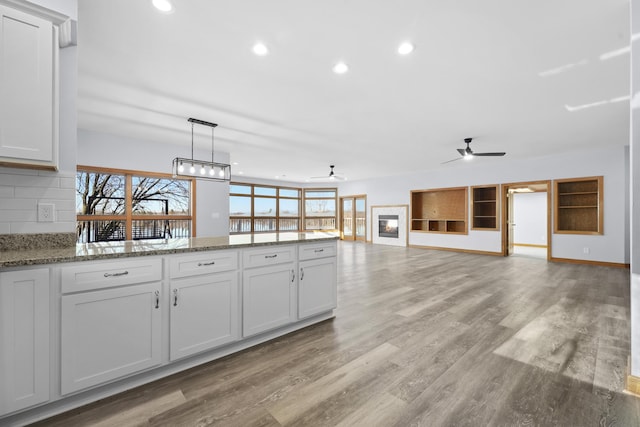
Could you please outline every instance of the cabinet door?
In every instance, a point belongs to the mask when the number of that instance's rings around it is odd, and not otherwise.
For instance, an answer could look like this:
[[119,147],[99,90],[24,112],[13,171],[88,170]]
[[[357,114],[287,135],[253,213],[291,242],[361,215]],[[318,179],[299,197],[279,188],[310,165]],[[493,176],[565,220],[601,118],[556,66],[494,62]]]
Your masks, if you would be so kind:
[[56,168],[57,158],[54,135],[54,50],[52,22],[0,5],[0,161],[39,164]]
[[237,340],[239,336],[239,289],[237,272],[231,272],[206,275],[188,279],[176,280],[172,282],[170,299],[170,356],[172,360],[187,356]]
[[337,281],[336,258],[331,257],[327,258],[304,261],[300,262],[298,298],[298,316],[300,319],[331,310],[337,306]]
[[128,375],[160,364],[161,335],[160,283],[145,284],[62,296],[61,343],[61,394],[66,394]]
[[19,410],[49,400],[49,269],[30,270],[0,273],[0,415]]
[[243,333],[245,337],[285,325],[295,320],[296,292],[294,263],[288,263],[280,265],[244,270],[243,275]]

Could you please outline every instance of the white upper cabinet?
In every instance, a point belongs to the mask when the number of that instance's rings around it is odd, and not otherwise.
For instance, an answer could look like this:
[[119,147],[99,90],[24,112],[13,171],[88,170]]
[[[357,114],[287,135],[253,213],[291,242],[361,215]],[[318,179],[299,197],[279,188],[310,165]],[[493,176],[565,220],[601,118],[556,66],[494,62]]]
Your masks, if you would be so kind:
[[58,50],[57,29],[50,20],[0,4],[0,165],[28,167],[47,169],[58,169],[58,126],[57,67]]

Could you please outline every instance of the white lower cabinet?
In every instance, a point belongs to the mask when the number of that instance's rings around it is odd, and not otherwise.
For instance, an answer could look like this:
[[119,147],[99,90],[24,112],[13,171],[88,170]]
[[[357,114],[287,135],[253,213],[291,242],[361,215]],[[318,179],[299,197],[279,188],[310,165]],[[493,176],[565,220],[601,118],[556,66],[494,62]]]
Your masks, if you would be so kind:
[[295,247],[284,247],[244,251],[243,287],[243,336],[245,337],[253,335],[291,323],[296,319],[296,292],[297,280],[294,260],[295,256]]
[[[97,387],[120,380],[114,389],[135,383],[142,372],[162,375],[172,370],[171,364],[189,366],[265,340],[313,323],[314,316],[319,320],[329,318],[336,305],[337,264],[335,240],[294,244],[260,245],[250,248],[217,250],[70,263],[54,267],[4,271],[0,273],[0,425],[6,419],[20,417],[30,412],[21,410],[47,402],[64,401],[87,402],[107,389]],[[181,360],[198,353],[198,359]],[[51,360],[51,349],[57,353]],[[59,358],[59,365],[50,365]],[[271,335],[256,336],[270,331]]]
[[304,261],[300,261],[299,266],[298,309],[298,318],[302,319],[311,316],[334,309],[337,305],[337,297],[336,293],[337,287],[337,269],[335,257],[329,257]]
[[0,415],[20,410],[49,400],[49,322],[50,286],[48,269],[34,269],[29,270],[4,272],[0,273]]
[[160,299],[161,283],[155,282],[61,296],[61,391],[62,395],[107,382],[161,364],[161,308]]
[[207,350],[212,349],[239,339],[239,291],[238,274],[235,270],[231,272],[213,274],[172,281],[170,297],[170,359],[174,360]]

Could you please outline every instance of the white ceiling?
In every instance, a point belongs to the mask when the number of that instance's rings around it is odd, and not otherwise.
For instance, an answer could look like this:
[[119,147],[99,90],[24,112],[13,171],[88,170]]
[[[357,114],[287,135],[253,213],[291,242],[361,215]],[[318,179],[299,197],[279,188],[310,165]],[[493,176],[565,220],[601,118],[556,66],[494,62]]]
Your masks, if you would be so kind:
[[[351,180],[437,168],[461,168],[466,162],[441,163],[458,157],[457,148],[464,148],[463,138],[472,137],[474,151],[507,151],[504,158],[475,158],[473,162],[493,163],[591,148],[629,144],[629,0],[464,0],[450,1],[314,0],[173,0],[176,10],[170,14],[157,13],[149,0],[80,0],[79,5],[79,67],[78,112],[79,128],[157,142],[160,151],[166,143],[184,145],[182,153],[166,147],[169,158],[190,156],[191,132],[189,116],[219,124],[215,132],[216,150],[230,153],[235,178],[241,170],[245,176],[303,182],[307,177],[327,174],[331,163]],[[203,149],[210,147],[210,128],[196,126],[196,144]],[[403,40],[411,40],[417,49],[407,57],[396,54],[397,47]],[[251,49],[256,40],[264,42],[270,49],[269,56],[257,57]],[[335,75],[330,68],[340,59],[351,67],[346,75]]]

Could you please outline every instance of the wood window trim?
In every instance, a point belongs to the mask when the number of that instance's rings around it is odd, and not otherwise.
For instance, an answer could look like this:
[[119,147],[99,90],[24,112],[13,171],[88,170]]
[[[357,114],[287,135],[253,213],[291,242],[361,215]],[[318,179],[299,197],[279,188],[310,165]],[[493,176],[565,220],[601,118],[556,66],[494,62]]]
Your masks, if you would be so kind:
[[145,171],[84,165],[77,165],[76,172],[102,173],[106,174],[121,175],[125,177],[125,213],[121,215],[76,215],[76,221],[86,221],[119,220],[124,221],[126,225],[126,240],[131,240],[132,236],[132,222],[136,220],[187,220],[191,221],[191,237],[197,237],[196,216],[196,178],[178,178],[180,180],[190,182],[190,215],[165,215],[147,214],[141,215],[132,213],[132,177],[142,177],[166,179],[178,179],[171,174]]
[[[303,200],[303,189],[294,187],[269,185],[239,182],[231,182],[230,186],[234,186],[250,187],[250,193],[234,193],[230,187],[229,197],[245,197],[250,199],[251,210],[250,215],[229,215],[229,221],[238,220],[249,220],[251,225],[250,231],[241,233],[235,232],[229,234],[239,234],[260,233],[279,232],[280,222],[283,220],[297,220],[298,226],[297,232],[304,230],[303,217],[303,210],[302,206]],[[270,199],[275,200],[275,216],[255,216],[255,202],[256,198],[261,199]],[[298,216],[280,216],[280,206],[279,199],[288,200],[298,200]],[[255,231],[255,225],[256,221],[265,220],[275,220],[276,226],[276,231]],[[255,187],[275,189],[275,195],[268,195],[256,194]],[[289,190],[294,190],[298,192],[298,197],[288,196],[280,196],[280,189]]]

